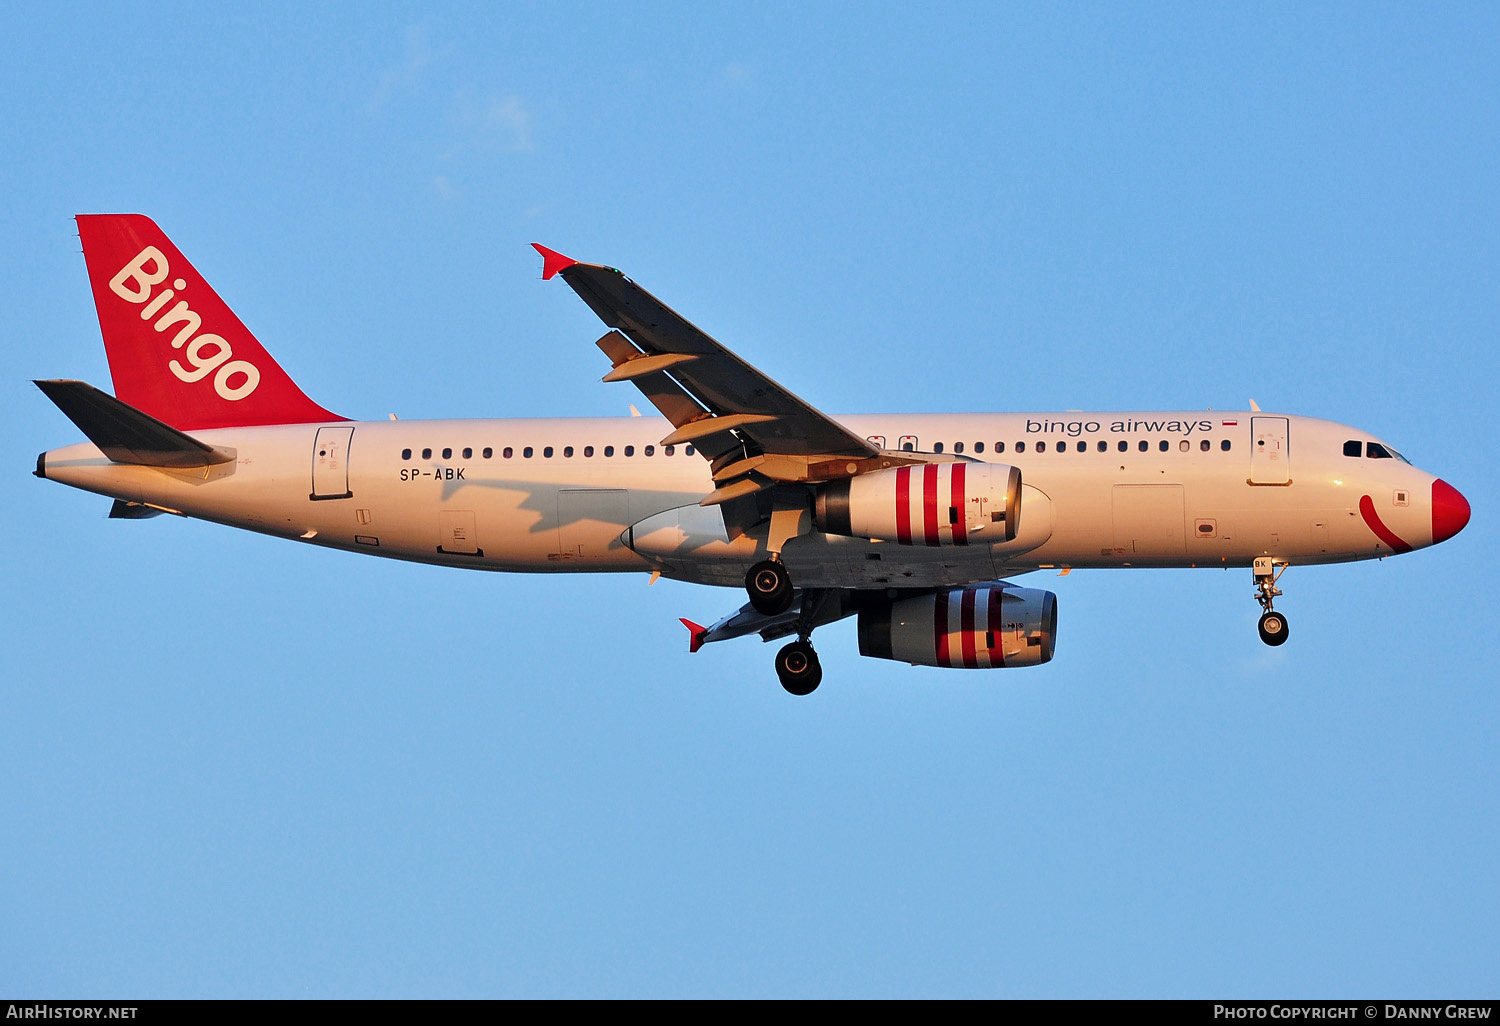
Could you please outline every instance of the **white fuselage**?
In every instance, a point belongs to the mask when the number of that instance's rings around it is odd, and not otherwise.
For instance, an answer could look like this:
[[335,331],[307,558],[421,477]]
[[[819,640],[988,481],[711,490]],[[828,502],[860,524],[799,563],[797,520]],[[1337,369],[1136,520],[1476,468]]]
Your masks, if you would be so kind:
[[[44,454],[45,477],[112,497],[260,532],[374,555],[485,570],[595,572],[656,571],[681,580],[739,586],[747,566],[767,551],[765,529],[731,539],[718,508],[696,505],[714,487],[706,460],[678,445],[669,455],[658,441],[673,429],[660,417],[356,422],[206,430],[194,436],[235,452],[234,462],[192,472],[112,463],[88,442]],[[798,585],[809,587],[930,587],[986,580],[1039,567],[1244,566],[1265,555],[1280,563],[1325,563],[1384,556],[1433,543],[1433,476],[1399,459],[1344,455],[1346,441],[1377,441],[1365,432],[1323,420],[1259,412],[1071,413],[1057,414],[899,414],[838,417],[839,423],[891,450],[909,449],[1019,467],[1024,485],[1019,534],[1013,542],[934,547],[822,534],[806,511],[781,554]]]

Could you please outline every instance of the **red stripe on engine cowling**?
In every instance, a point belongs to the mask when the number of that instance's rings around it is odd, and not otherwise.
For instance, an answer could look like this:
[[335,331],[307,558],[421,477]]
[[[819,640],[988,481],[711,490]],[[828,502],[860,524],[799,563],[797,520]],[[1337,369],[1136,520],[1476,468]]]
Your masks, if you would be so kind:
[[939,524],[937,513],[938,477],[939,466],[935,465],[928,465],[923,468],[923,510],[925,541],[928,546],[936,546],[940,544],[938,532]]
[[949,645],[949,592],[943,591],[934,595],[934,635],[936,663],[941,667],[951,667]]
[[966,464],[959,463],[952,465],[950,483],[950,505],[957,513],[957,518],[952,527],[952,541],[954,545],[967,545],[967,537],[965,499],[965,478]]
[[967,668],[978,668],[975,631],[975,608],[977,589],[967,588],[962,592],[961,609],[961,638],[963,666]]
[[1003,589],[992,587],[989,591],[988,616],[988,631],[993,635],[994,647],[990,649],[990,666],[1005,666],[1002,631],[1003,627],[1003,604],[1002,599]]
[[897,470],[896,483],[896,521],[897,541],[901,544],[911,544],[910,491],[911,467],[902,467]]

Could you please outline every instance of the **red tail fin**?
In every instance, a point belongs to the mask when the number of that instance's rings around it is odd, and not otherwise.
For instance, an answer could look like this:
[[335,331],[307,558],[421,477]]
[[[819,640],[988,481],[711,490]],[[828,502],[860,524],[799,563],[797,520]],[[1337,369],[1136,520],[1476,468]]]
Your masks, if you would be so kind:
[[309,400],[152,220],[139,214],[81,215],[76,217],[117,398],[181,430],[223,427],[344,420]]

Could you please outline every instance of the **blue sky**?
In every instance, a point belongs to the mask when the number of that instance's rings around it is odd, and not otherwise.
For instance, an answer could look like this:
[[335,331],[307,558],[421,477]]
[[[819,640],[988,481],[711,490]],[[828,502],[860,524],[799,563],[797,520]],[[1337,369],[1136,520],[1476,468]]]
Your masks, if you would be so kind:
[[[1426,996],[1494,994],[1500,979],[1495,610],[1480,556],[1495,549],[1496,468],[1491,426],[1500,308],[1500,10],[1488,4],[807,6],[426,5],[269,5],[226,15],[195,5],[26,5],[9,13],[0,75],[5,295],[12,312],[0,383],[8,532],[0,637],[12,663],[0,696],[0,993],[43,996]],[[849,411],[1266,408],[1359,424],[1464,491],[1475,520],[1450,543],[1390,561],[1287,572],[1288,645],[1260,645],[1248,571],[1135,571],[1023,579],[1060,595],[1057,659],[1035,670],[960,673],[860,659],[850,623],[818,632],[826,684],[799,702],[775,685],[770,647],[749,639],[688,654],[679,614],[707,622],[739,605],[738,594],[641,578],[484,575],[358,558],[176,519],[107,522],[108,501],[30,477],[36,453],[78,437],[29,379],[70,376],[110,385],[71,215],[134,210],[153,216],[313,398],[350,417],[617,415],[636,395],[599,382],[598,321],[563,285],[542,282],[532,240],[619,268],[822,410]]]

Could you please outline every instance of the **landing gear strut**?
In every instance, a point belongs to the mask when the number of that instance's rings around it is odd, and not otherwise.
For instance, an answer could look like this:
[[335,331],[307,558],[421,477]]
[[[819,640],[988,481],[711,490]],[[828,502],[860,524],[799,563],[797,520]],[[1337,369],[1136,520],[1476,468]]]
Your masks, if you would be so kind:
[[1254,560],[1253,568],[1254,582],[1257,593],[1256,597],[1264,612],[1258,623],[1258,629],[1261,640],[1269,646],[1279,646],[1287,640],[1289,628],[1285,616],[1273,610],[1273,599],[1283,593],[1275,584],[1288,565],[1283,563],[1278,566],[1270,557],[1259,557]]
[[810,636],[825,602],[836,600],[838,592],[828,589],[805,589],[802,594],[802,603],[796,626],[798,640],[783,647],[776,656],[776,668],[782,687],[792,695],[806,696],[817,688],[822,678],[822,669],[817,655],[810,643]]
[[770,616],[778,615],[790,607],[793,596],[793,588],[789,574],[780,560],[764,560],[753,565],[745,576],[745,584],[750,603],[760,613]]

